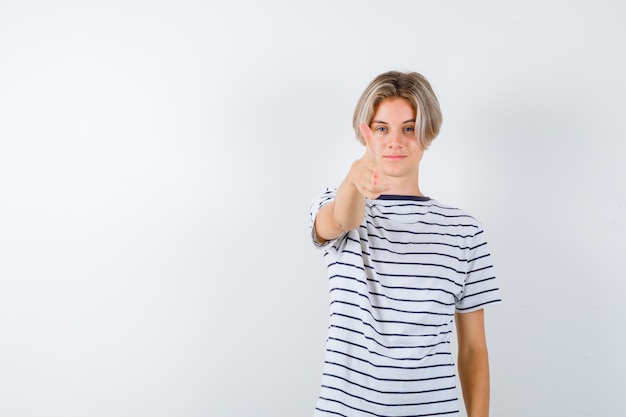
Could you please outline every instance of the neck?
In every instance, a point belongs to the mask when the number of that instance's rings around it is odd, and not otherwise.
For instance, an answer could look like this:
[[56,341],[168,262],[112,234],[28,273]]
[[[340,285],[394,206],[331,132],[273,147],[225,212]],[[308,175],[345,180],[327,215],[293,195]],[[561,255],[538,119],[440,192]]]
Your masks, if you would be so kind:
[[391,178],[390,184],[391,188],[385,194],[403,195],[420,196],[424,196],[419,187],[419,182],[417,178],[413,181],[404,181],[399,178]]

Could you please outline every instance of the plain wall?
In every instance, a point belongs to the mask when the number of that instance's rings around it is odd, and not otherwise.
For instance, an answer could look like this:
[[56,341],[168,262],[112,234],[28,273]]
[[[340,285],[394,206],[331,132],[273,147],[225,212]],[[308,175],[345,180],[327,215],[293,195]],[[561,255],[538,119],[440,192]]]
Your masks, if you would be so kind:
[[442,132],[425,155],[421,173],[421,190],[440,201],[469,211],[484,224],[489,237],[505,303],[487,311],[492,381],[492,416],[624,417],[625,333],[621,306],[626,288],[624,256],[626,230],[625,83],[623,4],[618,1],[318,1],[225,1],[0,1],[0,415],[8,417],[149,416],[312,416],[320,382],[327,322],[328,294],[322,254],[309,243],[308,204],[327,186],[338,186],[352,161],[364,152],[351,131],[352,110],[360,93],[376,74],[392,69],[419,71],[430,80],[440,99],[444,117]]

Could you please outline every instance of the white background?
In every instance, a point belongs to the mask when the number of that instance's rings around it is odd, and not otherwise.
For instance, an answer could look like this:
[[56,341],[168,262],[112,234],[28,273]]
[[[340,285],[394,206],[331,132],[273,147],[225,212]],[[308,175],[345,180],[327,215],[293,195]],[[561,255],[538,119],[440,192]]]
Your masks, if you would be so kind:
[[321,254],[309,242],[308,207],[325,186],[338,186],[350,163],[363,152],[351,130],[352,111],[362,89],[379,73],[392,69],[421,71],[431,82],[440,99],[445,121],[441,132],[422,162],[421,187],[427,195],[469,211],[483,223],[490,239],[505,302],[487,312],[492,374],[492,416],[585,416],[624,417],[626,346],[623,304],[626,281],[624,261],[626,222],[624,7],[621,1],[305,1],[4,1],[0,2],[0,415],[7,417],[142,416],[311,416],[318,393],[327,321],[327,282]]

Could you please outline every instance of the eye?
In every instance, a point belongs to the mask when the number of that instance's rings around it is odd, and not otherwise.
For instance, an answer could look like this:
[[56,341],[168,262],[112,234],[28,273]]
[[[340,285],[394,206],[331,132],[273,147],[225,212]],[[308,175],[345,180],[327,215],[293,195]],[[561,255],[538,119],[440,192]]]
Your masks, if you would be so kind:
[[405,133],[414,133],[415,131],[415,130],[414,126],[405,126],[403,129]]
[[384,133],[388,131],[388,128],[384,126],[377,126],[376,128],[375,126],[375,131],[380,133]]

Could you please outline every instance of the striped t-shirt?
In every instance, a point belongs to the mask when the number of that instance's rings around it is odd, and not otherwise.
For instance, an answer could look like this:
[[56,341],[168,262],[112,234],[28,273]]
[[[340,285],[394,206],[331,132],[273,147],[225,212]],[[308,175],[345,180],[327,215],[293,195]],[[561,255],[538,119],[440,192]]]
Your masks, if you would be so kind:
[[329,276],[330,318],[320,394],[314,416],[373,417],[378,416],[457,416],[459,412],[455,365],[450,344],[455,312],[470,312],[501,301],[484,232],[479,222],[462,210],[446,206],[426,197],[384,195],[375,200],[367,200],[364,219],[360,227],[324,244],[319,244],[313,225],[319,209],[335,198],[336,189],[327,189],[311,206],[310,223],[314,245],[323,249]]

